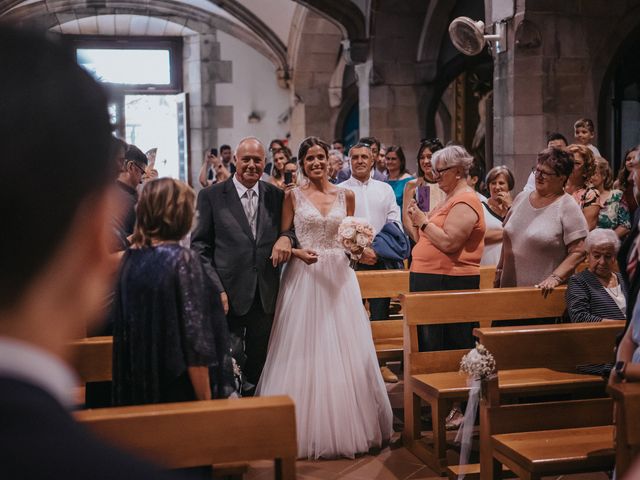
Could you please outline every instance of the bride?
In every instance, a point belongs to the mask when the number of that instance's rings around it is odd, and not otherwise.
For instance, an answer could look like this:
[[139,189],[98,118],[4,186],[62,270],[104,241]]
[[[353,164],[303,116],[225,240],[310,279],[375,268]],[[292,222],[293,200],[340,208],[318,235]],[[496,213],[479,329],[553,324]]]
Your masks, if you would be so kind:
[[328,145],[316,137],[309,137],[302,142],[299,151],[302,172],[310,182],[287,193],[283,206],[282,227],[285,231],[294,225],[300,248],[295,249],[282,277],[266,363],[257,390],[258,396],[287,394],[295,401],[299,457],[314,458],[353,457],[374,447],[379,447],[390,439],[392,432],[392,411],[378,365],[368,318],[361,301],[359,286],[337,235],[339,225],[345,216],[354,214],[355,198],[353,192],[331,185],[328,180]]

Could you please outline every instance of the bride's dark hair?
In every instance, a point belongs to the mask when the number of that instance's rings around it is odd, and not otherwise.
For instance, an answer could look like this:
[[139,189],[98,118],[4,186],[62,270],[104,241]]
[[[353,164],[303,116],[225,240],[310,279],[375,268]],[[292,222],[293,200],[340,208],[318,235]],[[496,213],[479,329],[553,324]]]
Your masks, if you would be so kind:
[[303,140],[299,146],[298,157],[300,168],[303,174],[306,176],[304,169],[304,161],[309,149],[314,146],[320,146],[324,151],[327,157],[330,148],[328,144],[318,137],[310,136]]

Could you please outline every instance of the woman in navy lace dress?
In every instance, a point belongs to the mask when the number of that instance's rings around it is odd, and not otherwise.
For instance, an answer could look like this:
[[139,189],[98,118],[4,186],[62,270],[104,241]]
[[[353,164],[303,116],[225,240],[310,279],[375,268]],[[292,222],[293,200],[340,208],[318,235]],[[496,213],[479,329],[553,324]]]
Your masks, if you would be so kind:
[[118,281],[114,303],[113,405],[126,405],[183,401],[228,397],[235,389],[232,359],[230,353],[228,329],[219,296],[210,294],[214,289],[201,264],[198,255],[178,243],[190,230],[193,222],[195,193],[185,184],[168,178],[150,181],[142,191],[136,210],[137,218],[132,247],[125,253]]

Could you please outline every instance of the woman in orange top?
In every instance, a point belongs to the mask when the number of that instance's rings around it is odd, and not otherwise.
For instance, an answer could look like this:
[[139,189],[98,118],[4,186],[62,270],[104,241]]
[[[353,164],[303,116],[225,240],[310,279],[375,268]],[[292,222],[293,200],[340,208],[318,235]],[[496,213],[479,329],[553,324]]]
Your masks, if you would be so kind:
[[[412,261],[410,275],[410,292],[473,289],[479,288],[480,272],[480,262],[484,247],[485,222],[482,205],[475,192],[466,184],[466,177],[473,160],[472,156],[461,146],[449,146],[434,153],[432,159],[433,171],[439,187],[446,193],[445,199],[428,214],[423,213],[413,202],[408,211],[413,223],[418,241],[412,252]],[[431,351],[435,350],[473,348],[472,323],[464,324],[429,326],[419,332],[421,350]]]

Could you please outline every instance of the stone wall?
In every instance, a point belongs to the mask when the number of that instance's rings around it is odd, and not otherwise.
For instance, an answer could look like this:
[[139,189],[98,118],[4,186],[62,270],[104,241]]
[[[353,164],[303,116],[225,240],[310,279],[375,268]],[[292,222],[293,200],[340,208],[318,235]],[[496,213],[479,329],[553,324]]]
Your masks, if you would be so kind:
[[[608,88],[608,74],[617,50],[624,39],[640,22],[638,0],[564,0],[560,2],[549,0],[517,0],[514,17],[507,20],[508,36],[508,50],[495,56],[494,82],[494,163],[507,165],[514,170],[519,188],[523,185],[539,151],[546,146],[546,136],[551,132],[561,132],[569,141],[573,142],[573,124],[579,117],[588,117],[597,122],[603,89]],[[599,137],[596,141],[605,156],[610,150]],[[498,0],[487,0],[488,12]],[[603,123],[595,128],[605,128]]]

